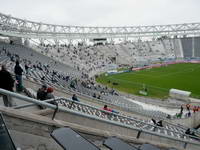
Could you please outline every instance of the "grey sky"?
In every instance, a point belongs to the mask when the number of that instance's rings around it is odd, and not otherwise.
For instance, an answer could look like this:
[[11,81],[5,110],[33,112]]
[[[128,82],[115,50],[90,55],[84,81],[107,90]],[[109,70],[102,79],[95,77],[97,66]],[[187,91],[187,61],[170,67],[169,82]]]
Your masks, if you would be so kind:
[[120,26],[143,25],[168,24],[181,23],[200,22],[200,0],[0,0],[0,13],[10,14],[15,17],[30,20],[55,24],[71,25],[98,26]]

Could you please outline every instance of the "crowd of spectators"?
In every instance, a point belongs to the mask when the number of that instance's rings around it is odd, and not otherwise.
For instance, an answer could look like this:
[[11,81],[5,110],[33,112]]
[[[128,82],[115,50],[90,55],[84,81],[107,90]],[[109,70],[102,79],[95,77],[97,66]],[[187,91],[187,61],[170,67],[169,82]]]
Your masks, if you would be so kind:
[[99,46],[91,46],[85,45],[79,42],[77,46],[70,44],[69,45],[63,44],[59,45],[59,47],[55,46],[57,45],[45,44],[41,44],[39,47],[43,49],[42,52],[51,57],[57,60],[67,64],[70,65],[71,63],[71,66],[84,73],[87,74],[93,71],[100,70],[109,64],[112,64],[112,62],[110,58],[105,56],[101,51],[97,51],[96,48]]
[[121,42],[117,44],[110,43],[89,45],[80,42],[77,44],[61,44],[57,45],[53,44],[40,44],[39,47],[42,53],[44,53],[50,57],[67,64],[70,62],[71,66],[87,74],[94,74],[103,71],[101,70],[107,71],[109,65],[115,64],[119,65],[126,64],[131,66],[135,64],[141,63],[144,59],[148,61],[152,60],[153,61],[158,61],[163,58],[175,58],[173,44],[170,40],[166,39],[161,40],[147,41],[141,41],[141,40],[133,42],[129,41]]
[[[189,104],[185,104],[187,105],[182,105],[180,109],[180,112],[176,114],[176,118],[181,118],[185,117],[183,118],[191,117],[191,115],[197,113],[195,112],[200,112],[200,106],[194,106],[196,105],[193,106]],[[184,112],[185,109],[185,114]]]
[[[88,74],[82,73],[82,74],[81,78],[78,78],[67,75],[64,74],[64,72],[60,72],[51,68],[51,63],[42,64],[42,63],[36,60],[37,61],[31,61],[25,58],[21,58],[18,54],[12,53],[8,51],[3,47],[2,51],[1,52],[2,55],[6,55],[9,59],[8,64],[12,67],[8,69],[12,70],[10,71],[15,73],[16,77],[16,89],[19,93],[20,92],[24,89],[23,88],[22,76],[29,76],[33,73],[31,72],[36,72],[40,71],[43,72],[43,76],[40,76],[40,80],[44,81],[44,83],[47,81],[46,76],[49,75],[52,83],[57,83],[58,81],[56,80],[60,79],[67,87],[79,92],[84,92],[81,90],[85,88],[89,90],[91,94],[89,95],[94,98],[101,99],[103,94],[104,95],[118,95],[116,91],[100,85],[97,85],[94,78],[89,78]],[[34,58],[34,54],[31,54],[33,58]],[[15,65],[14,69],[12,66],[14,66]]]

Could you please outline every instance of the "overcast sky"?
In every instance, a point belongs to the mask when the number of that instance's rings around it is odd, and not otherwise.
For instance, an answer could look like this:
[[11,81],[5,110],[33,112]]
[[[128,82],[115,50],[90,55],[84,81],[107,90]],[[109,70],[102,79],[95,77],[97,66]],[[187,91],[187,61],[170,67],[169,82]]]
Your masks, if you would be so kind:
[[196,22],[200,22],[200,0],[0,0],[0,12],[5,14],[9,14],[15,17],[34,21],[50,23],[54,24],[73,25],[96,26],[122,26],[145,25],[166,24],[185,23]]

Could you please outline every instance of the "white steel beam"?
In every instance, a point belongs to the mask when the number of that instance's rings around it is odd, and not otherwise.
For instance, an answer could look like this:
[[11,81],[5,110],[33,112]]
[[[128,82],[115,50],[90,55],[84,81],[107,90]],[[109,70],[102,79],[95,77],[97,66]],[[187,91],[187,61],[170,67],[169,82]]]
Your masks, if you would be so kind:
[[57,39],[89,39],[101,37],[108,38],[118,38],[141,37],[148,37],[161,36],[168,35],[166,36],[185,35],[196,35],[200,34],[200,23],[188,23],[180,24],[166,25],[144,26],[137,26],[115,27],[92,27],[76,26],[72,26],[56,25],[30,21],[17,18],[7,15],[0,13],[0,34],[11,36],[14,36],[26,38],[34,38]]

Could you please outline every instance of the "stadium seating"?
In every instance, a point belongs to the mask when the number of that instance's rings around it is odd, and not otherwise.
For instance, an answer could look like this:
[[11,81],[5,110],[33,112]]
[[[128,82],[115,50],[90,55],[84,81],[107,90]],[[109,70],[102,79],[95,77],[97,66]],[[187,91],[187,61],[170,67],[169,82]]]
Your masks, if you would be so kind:
[[65,99],[60,99],[58,102],[59,105],[67,108],[76,111],[80,112],[84,114],[95,116],[98,118],[104,119],[116,122],[121,123],[125,125],[129,125],[135,127],[135,128],[139,128],[150,131],[165,135],[183,139],[192,140],[186,135],[185,134],[186,129],[176,125],[170,124],[166,122],[163,127],[156,126],[150,121],[148,121],[144,120],[129,116],[127,116],[123,114],[119,114],[105,111],[96,107],[81,103],[82,102],[75,102],[71,100]]
[[[0,49],[5,48],[7,52],[0,51],[0,62],[6,64],[9,70],[13,72],[14,63],[11,59],[11,56],[15,56],[14,60],[18,57],[14,55],[19,55],[22,61],[23,67],[28,59],[33,64],[44,64],[48,61],[50,65],[48,72],[44,69],[40,69],[40,67],[32,68],[26,76],[27,79],[44,84],[54,85],[60,89],[71,90],[99,101],[117,106],[129,111],[151,117],[162,119],[167,117],[167,114],[160,111],[152,111],[143,109],[140,105],[129,101],[125,98],[111,89],[97,85],[91,81],[84,80],[81,76],[81,72],[94,72],[94,75],[100,71],[105,71],[107,70],[106,66],[113,63],[123,64],[129,64],[135,61],[139,61],[143,58],[147,58],[150,62],[157,61],[161,58],[167,59],[184,54],[184,57],[192,57],[192,52],[187,49],[186,43],[191,47],[191,39],[181,39],[181,43],[183,47],[182,52],[178,41],[168,40],[156,41],[136,42],[120,43],[122,44],[99,46],[89,47],[85,46],[73,47],[65,47],[58,49],[64,53],[62,54],[56,54],[57,49],[53,47],[48,47],[49,57],[53,56],[54,60],[30,49],[23,46],[7,44],[2,42],[0,44]],[[83,114],[97,117],[97,118],[111,121],[119,123],[125,126],[131,126],[140,129],[149,131],[168,136],[192,141],[193,139],[185,134],[186,129],[176,125],[165,123],[163,128],[155,125],[150,121],[139,119],[131,116],[127,116],[123,114],[111,113],[89,105],[77,102],[73,102],[67,99],[62,99],[57,103],[65,108],[74,110]],[[121,55],[116,63],[109,57],[114,56]],[[198,52],[199,45],[195,44],[195,55],[198,56]],[[54,61],[59,59],[65,60],[65,65]],[[35,98],[35,94],[29,88],[30,96]],[[8,52],[12,55],[8,57]],[[126,63],[122,61],[126,58]],[[70,78],[66,80],[66,75]],[[73,87],[70,84],[75,83]],[[66,66],[67,63],[71,65]],[[44,75],[46,79],[43,79]],[[105,52],[109,51],[109,53]]]
[[183,38],[181,39],[183,51],[184,53],[184,57],[187,58],[191,58],[192,56],[192,38]]
[[[65,75],[58,73],[54,75],[52,71],[47,72],[43,70],[36,68],[35,69],[31,69],[27,75],[25,76],[26,78],[38,83],[43,84],[52,85],[52,84],[60,88],[66,89],[67,88],[90,97],[93,97],[94,94],[99,95],[100,95],[100,99],[95,98],[97,99],[95,100],[101,100],[105,102],[106,103],[110,103],[117,106],[121,107],[127,110],[148,116],[162,118],[166,118],[167,114],[164,113],[159,111],[155,111],[145,110],[139,105],[132,102],[128,101],[121,96],[116,95],[112,93],[113,91],[100,86],[95,86],[92,84],[86,84],[91,86],[90,87],[86,87],[82,86],[81,82],[77,82],[75,88],[70,88],[70,84],[73,80],[74,82],[74,76],[72,79],[72,74],[66,72]],[[15,64],[15,63],[6,58],[6,63],[9,70],[12,71]],[[35,57],[35,53],[32,57],[31,55],[31,60],[34,62],[40,62],[40,61],[36,59],[40,59],[39,57]],[[1,45],[2,47],[7,48],[7,51],[11,52],[8,44],[3,44],[3,46]],[[68,81],[65,80],[64,76],[68,76],[70,77]],[[24,67],[24,63],[22,60],[22,64]],[[41,79],[45,76],[45,80]],[[11,45],[11,49],[13,48],[13,45]],[[50,70],[54,70],[51,67]],[[26,56],[24,51],[24,55]],[[103,95],[102,93],[103,90]]]
[[195,37],[194,40],[194,47],[195,53],[195,57],[200,57],[200,37]]

